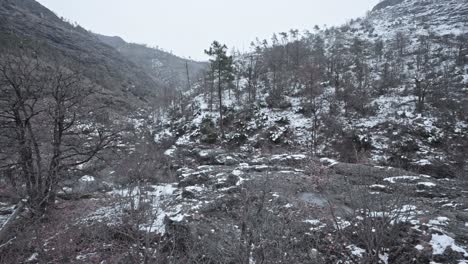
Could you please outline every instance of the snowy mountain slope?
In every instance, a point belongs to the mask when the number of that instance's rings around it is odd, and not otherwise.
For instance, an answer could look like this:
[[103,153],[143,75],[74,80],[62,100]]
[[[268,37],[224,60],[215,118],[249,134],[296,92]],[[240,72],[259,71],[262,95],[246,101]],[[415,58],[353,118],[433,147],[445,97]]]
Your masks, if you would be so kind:
[[[342,69],[337,78],[341,87],[336,87],[335,79],[327,77],[323,80],[320,94],[313,102],[318,111],[315,117],[306,112],[312,103],[297,84],[296,72],[288,72],[290,85],[282,97],[285,107],[280,109],[270,107],[267,101],[272,92],[267,83],[259,85],[258,96],[254,107],[246,106],[247,94],[242,91],[223,94],[226,119],[226,125],[230,127],[225,139],[219,139],[218,143],[236,144],[245,149],[267,145],[293,147],[308,151],[312,148],[320,155],[337,157],[347,160],[396,165],[441,177],[462,175],[467,146],[468,120],[465,114],[468,101],[468,68],[466,36],[467,1],[396,1],[393,5],[377,8],[365,18],[354,20],[342,27],[321,30],[313,37],[307,36],[300,41],[306,45],[322,37],[326,57],[331,58],[326,67],[333,67],[334,60],[340,59]],[[203,141],[208,135],[203,135],[204,127],[211,122],[212,133],[216,134],[216,125],[220,121],[216,103],[211,112],[209,95],[204,93],[203,82],[186,94],[185,114],[163,124],[165,136],[171,135],[186,143]],[[415,80],[428,82],[424,105],[425,111],[420,111],[418,103],[422,95],[415,89]],[[363,89],[357,90],[359,74],[355,67],[362,64],[369,77]],[[240,64],[249,64],[250,54],[236,58]],[[291,42],[284,47],[294,49],[297,42]],[[243,77],[239,82],[246,87],[248,81]]]
[[[369,17],[353,21],[341,27],[325,29],[299,36],[294,33],[286,33],[258,45],[249,53],[234,57],[234,82],[220,86],[223,91],[218,94],[217,80],[208,76],[168,103],[171,107],[149,114],[145,108],[134,112],[128,137],[139,139],[138,143],[118,142],[122,150],[118,161],[75,182],[61,182],[59,196],[48,222],[24,227],[35,236],[18,237],[25,247],[7,247],[7,254],[0,254],[0,262],[13,263],[5,255],[22,262],[83,263],[392,263],[468,263],[468,167],[468,50],[465,34],[445,35],[443,12],[449,12],[452,26],[462,19],[438,1],[408,1],[386,0]],[[439,22],[428,25],[428,32],[434,27],[439,33],[425,34],[418,23],[416,30],[390,21],[396,16],[412,23],[406,12],[419,14],[420,3],[424,3],[424,13],[430,14]],[[0,214],[11,215],[13,206],[0,203]],[[120,38],[111,38],[112,45],[120,45]],[[447,1],[447,5],[454,7],[462,2]],[[0,224],[8,218],[0,215]]]
[[383,8],[374,9],[363,21],[372,25],[374,29],[375,34],[384,38],[389,36],[389,32],[401,31],[410,32],[413,34],[426,35],[433,33],[440,35],[447,35],[451,34],[456,35],[464,34],[468,33],[468,1],[464,0],[424,0],[420,1],[404,0],[397,4],[388,6]]
[[[167,163],[175,182],[168,184],[147,183],[143,180],[134,183],[133,188],[109,192],[105,197],[124,206],[107,206],[93,210],[74,219],[77,224],[100,222],[117,229],[136,211],[143,211],[146,218],[137,218],[132,228],[142,232],[144,237],[156,237],[156,242],[144,249],[156,252],[150,257],[184,263],[199,261],[214,263],[465,263],[468,259],[468,203],[465,180],[468,126],[466,113],[467,83],[467,53],[459,31],[453,31],[455,35],[447,36],[441,12],[449,12],[450,26],[457,26],[463,17],[450,12],[458,4],[454,1],[438,7],[443,2],[431,1],[419,11],[421,1],[386,1],[393,4],[375,9],[367,18],[356,20],[342,27],[321,30],[312,35],[266,44],[252,52],[235,58],[238,65],[252,65],[255,55],[260,69],[254,99],[248,79],[253,70],[247,66],[232,85],[227,85],[220,95],[205,79],[197,82],[166,110],[134,121],[138,129],[149,129],[163,158],[158,159],[158,163]],[[305,51],[304,57],[321,49],[323,53],[310,61],[325,59],[324,72],[316,86],[309,84],[311,74],[316,68],[305,63],[299,67],[291,63],[300,56],[281,57]],[[408,24],[415,18],[403,17],[406,12],[431,14],[438,22],[427,26],[428,32],[433,26],[436,33],[426,34],[420,23],[415,30],[403,24],[394,25],[393,17],[401,17]],[[422,83],[432,86],[421,108],[422,94],[415,88]],[[140,252],[138,246],[133,245],[125,252]],[[424,40],[420,36],[429,36],[429,46]],[[224,136],[220,130],[220,121],[224,128]],[[219,108],[218,95],[223,99]]]

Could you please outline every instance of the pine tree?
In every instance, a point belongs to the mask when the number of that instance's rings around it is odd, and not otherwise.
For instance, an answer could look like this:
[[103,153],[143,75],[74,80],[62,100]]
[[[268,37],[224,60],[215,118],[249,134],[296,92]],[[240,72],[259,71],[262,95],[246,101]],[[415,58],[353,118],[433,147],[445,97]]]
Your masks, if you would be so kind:
[[218,42],[219,41],[214,41],[211,46],[209,50],[205,50],[205,53],[211,57],[210,62],[211,70],[217,78],[218,87],[219,105],[219,116],[220,114],[219,123],[220,131],[222,137],[224,137],[223,120],[223,87],[226,87],[230,85],[234,79],[233,68],[233,60],[232,56],[227,56],[227,46]]

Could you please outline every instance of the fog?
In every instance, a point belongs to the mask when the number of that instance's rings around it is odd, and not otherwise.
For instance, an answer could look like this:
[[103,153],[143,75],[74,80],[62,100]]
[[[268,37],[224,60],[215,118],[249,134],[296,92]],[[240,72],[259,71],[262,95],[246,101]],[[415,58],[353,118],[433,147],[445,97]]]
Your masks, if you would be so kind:
[[202,60],[206,58],[203,52],[215,38],[231,47],[234,46],[241,51],[248,49],[251,41],[258,37],[262,39],[269,38],[275,32],[289,31],[289,29],[310,30],[316,25],[340,25],[350,19],[362,16],[376,4],[379,0],[356,0],[352,1],[334,0],[323,1],[317,0],[238,0],[234,1],[202,0],[193,1],[185,0],[137,0],[133,1],[123,0],[38,0],[44,5],[55,12],[60,16],[77,23],[87,29],[97,33],[120,36],[129,42],[142,43],[158,47],[184,57],[190,57],[197,60]]

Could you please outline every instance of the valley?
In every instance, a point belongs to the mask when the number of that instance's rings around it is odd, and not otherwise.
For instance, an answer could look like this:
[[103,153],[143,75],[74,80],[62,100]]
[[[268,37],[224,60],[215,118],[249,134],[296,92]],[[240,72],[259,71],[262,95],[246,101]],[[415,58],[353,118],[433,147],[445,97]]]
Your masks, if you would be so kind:
[[2,0],[0,6],[0,263],[312,263],[425,263],[468,264],[468,0],[383,0],[364,17],[352,19],[343,25],[275,33],[270,39],[252,41],[248,50],[242,52],[215,41],[204,51],[209,61],[201,62],[179,57],[163,50],[95,33],[67,22],[34,0]]

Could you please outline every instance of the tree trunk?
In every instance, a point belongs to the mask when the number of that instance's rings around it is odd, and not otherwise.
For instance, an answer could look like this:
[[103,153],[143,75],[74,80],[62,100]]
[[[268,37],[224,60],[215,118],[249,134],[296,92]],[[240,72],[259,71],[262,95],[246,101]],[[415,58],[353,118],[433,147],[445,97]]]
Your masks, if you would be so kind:
[[224,138],[223,122],[222,103],[222,92],[221,73],[221,64],[219,64],[218,69],[218,86],[219,104],[219,112],[220,116],[219,123],[221,135],[222,138]]
[[253,60],[252,56],[250,56],[250,66],[248,72],[248,99],[249,103],[252,103],[252,82]]
[[425,96],[425,92],[423,86],[422,88],[422,83],[420,80],[416,79],[415,78],[416,91],[417,99],[417,103],[416,108],[417,112],[422,114],[424,112]]
[[189,90],[191,89],[191,85],[190,78],[189,69],[188,62],[186,62],[186,69],[187,85],[187,89]]
[[214,73],[212,73],[211,76],[210,93],[210,110],[212,113],[213,109],[213,104],[214,88]]

